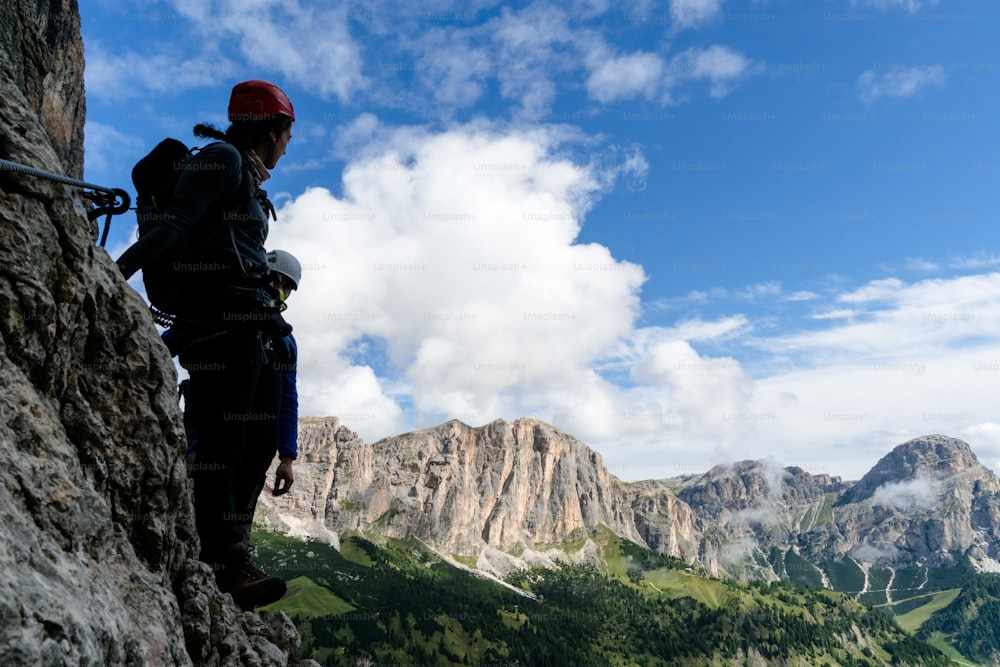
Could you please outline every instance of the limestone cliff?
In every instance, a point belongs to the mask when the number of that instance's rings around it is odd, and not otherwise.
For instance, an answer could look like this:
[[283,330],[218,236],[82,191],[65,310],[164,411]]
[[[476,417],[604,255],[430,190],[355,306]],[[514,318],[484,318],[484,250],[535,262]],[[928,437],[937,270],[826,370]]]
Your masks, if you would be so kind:
[[421,539],[446,554],[468,557],[487,557],[478,564],[483,569],[504,569],[501,563],[486,561],[511,553],[524,560],[552,558],[547,550],[564,551],[564,545],[573,544],[585,550],[591,532],[603,524],[621,536],[680,557],[694,558],[700,538],[691,510],[664,487],[626,485],[608,473],[599,454],[552,426],[530,418],[508,423],[500,420],[476,429],[454,420],[437,427],[386,439],[368,446],[333,418],[305,422],[300,426],[301,456],[295,467],[296,485],[288,499],[263,498],[257,521],[280,530],[321,537],[348,530],[373,530],[391,537]]
[[[190,487],[182,457],[184,438],[177,404],[175,371],[141,299],[121,277],[110,257],[93,243],[85,207],[78,190],[29,176],[0,173],[0,446],[0,665],[68,664],[229,664],[284,665],[298,650],[299,638],[286,617],[243,613],[216,589],[208,567],[193,559],[198,547],[193,522]],[[0,9],[0,157],[71,177],[81,177],[84,127],[83,52],[76,3],[56,0],[48,3],[4,3]]]

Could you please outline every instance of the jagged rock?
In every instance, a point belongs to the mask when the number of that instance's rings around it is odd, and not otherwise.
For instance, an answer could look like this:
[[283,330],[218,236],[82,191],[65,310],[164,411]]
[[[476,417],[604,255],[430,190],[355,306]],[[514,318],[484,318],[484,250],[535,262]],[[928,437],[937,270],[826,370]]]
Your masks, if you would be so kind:
[[[184,434],[176,397],[176,374],[144,304],[122,278],[108,255],[94,244],[80,191],[30,176],[0,172],[0,398],[0,664],[287,664],[298,648],[288,621],[241,613],[228,595],[220,595],[207,568],[193,559],[198,550],[189,485],[183,460]],[[82,171],[84,110],[82,41],[75,2],[5,3],[0,10],[0,30],[5,46],[0,55],[0,157],[79,179]]]
[[[690,505],[704,527],[711,526],[715,529],[703,545],[701,559],[710,572],[736,574],[735,562],[725,563],[724,551],[728,548],[735,559],[765,562],[769,549],[794,550],[813,563],[852,557],[863,562],[899,565],[919,563],[935,566],[954,564],[956,555],[969,556],[980,569],[997,570],[1000,553],[1000,482],[991,471],[980,465],[966,442],[936,434],[902,443],[875,465],[859,482],[846,482],[824,475],[810,475],[798,468],[780,468],[769,463],[745,461],[729,466],[718,466],[699,478],[685,479],[677,496]],[[768,576],[759,568],[745,572],[745,576]]]
[[689,505],[675,495],[668,485],[662,482],[651,480],[629,484],[619,481],[618,488],[633,511],[633,522],[641,540],[647,547],[657,552],[691,560],[699,553],[703,530],[700,521]]
[[968,444],[960,440],[941,435],[933,435],[912,440],[898,446],[877,462],[870,471],[840,498],[838,506],[861,501],[872,497],[879,489],[891,484],[910,482],[921,477],[938,481],[980,464]]
[[995,570],[1000,559],[1000,533],[997,528],[1000,517],[1000,483],[993,472],[981,465],[966,442],[940,435],[931,435],[901,444],[877,463],[859,482],[841,496],[834,508],[839,535],[828,548],[829,553],[853,553],[859,548],[870,547],[871,552],[888,562],[911,560],[937,565],[953,563],[956,554],[967,555],[981,568]]
[[694,557],[699,539],[690,510],[665,487],[631,487],[610,475],[598,454],[564,432],[532,418],[508,423],[500,420],[476,429],[454,420],[437,427],[398,436],[367,445],[333,419],[304,421],[300,426],[301,459],[295,466],[296,483],[288,497],[262,498],[257,521],[283,532],[297,534],[305,526],[322,527],[327,534],[377,528],[384,536],[421,539],[444,553],[477,557],[488,549],[520,554],[528,550],[540,554],[571,541],[585,543],[592,531],[603,525],[636,543],[654,542],[661,551],[680,557]]
[[[19,92],[15,98],[4,98],[0,103],[17,109],[32,121],[17,125],[4,125],[12,130],[11,134],[24,133],[23,137],[5,136],[0,151],[4,158],[24,162],[23,158],[31,157],[33,147],[43,143],[54,153],[55,161],[43,166],[33,162],[32,166],[48,169],[54,167],[67,176],[80,178],[83,168],[83,138],[85,107],[84,89],[81,85],[84,61],[77,4],[68,0],[57,0],[49,3],[5,3],[0,9],[0,37],[6,48],[0,63],[3,73],[3,81]],[[16,119],[8,110],[2,114],[5,121]]]

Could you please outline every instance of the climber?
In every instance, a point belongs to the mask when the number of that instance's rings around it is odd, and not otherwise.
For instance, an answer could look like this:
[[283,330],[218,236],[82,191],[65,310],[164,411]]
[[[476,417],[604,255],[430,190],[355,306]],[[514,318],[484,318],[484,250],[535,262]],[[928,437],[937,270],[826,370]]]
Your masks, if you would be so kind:
[[[275,481],[271,493],[275,496],[283,495],[289,491],[294,481],[292,462],[297,458],[298,402],[296,382],[297,346],[293,334],[289,334],[283,338],[274,342],[275,351],[274,362],[281,379],[281,396],[278,417],[278,438],[276,444],[269,452],[263,452],[253,472],[257,481],[245,498],[237,498],[237,514],[248,519],[240,525],[243,543],[249,546],[252,522],[258,498],[265,485],[267,471],[277,450],[279,461],[275,474]],[[283,250],[271,250],[267,256],[272,273],[272,284],[281,303],[285,304],[290,293],[298,288],[301,278],[301,263],[290,253]]]
[[[279,458],[272,495],[279,496],[288,493],[294,481],[292,463],[297,458],[298,404],[296,375],[297,369],[297,346],[293,334],[289,335],[275,343],[275,363],[281,378],[281,400],[278,415],[278,438],[276,447]],[[272,274],[271,280],[280,302],[285,305],[291,293],[296,290],[301,279],[301,264],[292,254],[282,250],[272,250],[267,255]],[[260,483],[244,503],[245,513],[251,520],[241,525],[242,541],[249,546],[252,521],[258,497],[264,486],[266,471],[274,454],[273,450],[265,461],[260,462]],[[195,462],[197,443],[197,426],[189,402],[185,400],[184,422],[188,441],[186,455],[189,465]],[[172,355],[176,357],[174,328],[168,328],[162,334],[163,341]],[[186,396],[191,380],[183,380],[179,386],[179,396]]]
[[201,559],[213,567],[220,590],[230,593],[240,608],[249,609],[278,600],[287,592],[284,580],[263,573],[253,562],[240,526],[250,520],[237,502],[253,493],[257,462],[276,448],[281,379],[275,362],[275,345],[292,331],[279,313],[264,245],[268,231],[267,213],[274,211],[261,187],[287,149],[295,116],[291,101],[275,84],[252,79],[233,86],[228,107],[229,126],[224,133],[208,124],[195,125],[195,135],[218,140],[202,148],[186,163],[166,207],[147,231],[116,261],[126,279],[142,268],[148,292],[152,280],[169,275],[184,298],[176,301],[173,343],[182,367],[188,371],[190,383],[185,402],[190,404],[198,440],[192,472],[197,530],[201,541]]

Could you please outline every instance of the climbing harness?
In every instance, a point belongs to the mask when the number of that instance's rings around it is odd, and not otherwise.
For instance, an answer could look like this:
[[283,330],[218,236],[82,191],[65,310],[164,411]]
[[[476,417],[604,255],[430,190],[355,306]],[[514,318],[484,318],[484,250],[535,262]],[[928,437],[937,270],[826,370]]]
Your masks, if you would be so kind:
[[104,248],[108,235],[112,216],[122,214],[129,209],[131,202],[130,195],[126,191],[119,188],[109,188],[70,178],[17,163],[8,160],[0,159],[0,171],[9,171],[33,176],[81,188],[91,192],[84,192],[83,197],[91,202],[91,208],[88,214],[88,220],[92,223],[94,238],[97,239],[98,226],[97,219],[103,215],[106,215],[103,231],[101,235],[99,245]]

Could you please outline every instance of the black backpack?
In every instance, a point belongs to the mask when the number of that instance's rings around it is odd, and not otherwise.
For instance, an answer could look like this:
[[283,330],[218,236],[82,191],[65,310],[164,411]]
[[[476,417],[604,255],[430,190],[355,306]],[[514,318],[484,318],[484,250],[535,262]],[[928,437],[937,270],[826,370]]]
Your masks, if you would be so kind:
[[[224,216],[222,212],[238,209],[253,195],[252,180],[244,168],[242,183],[231,196],[220,198],[220,202],[210,208],[198,225],[198,232],[180,240],[167,252],[143,269],[143,280],[148,298],[153,307],[166,313],[175,314],[183,308],[185,298],[191,298],[189,287],[190,273],[186,268],[197,264],[202,253],[230,227],[236,216]],[[166,219],[165,215],[180,177],[197,149],[190,149],[179,140],[167,137],[134,165],[131,176],[137,192],[136,209],[139,238],[147,234]]]

